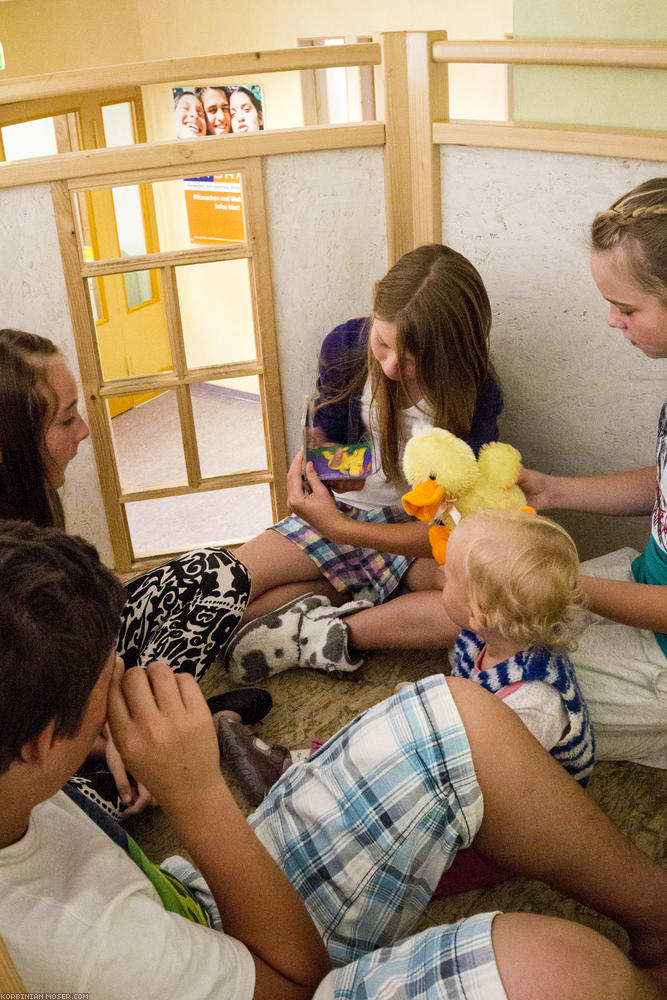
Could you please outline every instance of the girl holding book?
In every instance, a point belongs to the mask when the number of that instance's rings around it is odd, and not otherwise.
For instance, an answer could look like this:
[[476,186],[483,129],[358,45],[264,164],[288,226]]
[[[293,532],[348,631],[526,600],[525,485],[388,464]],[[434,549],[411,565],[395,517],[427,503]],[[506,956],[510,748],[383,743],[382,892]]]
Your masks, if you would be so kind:
[[458,630],[442,616],[442,572],[431,557],[427,526],[409,520],[399,500],[408,486],[401,473],[402,451],[418,422],[426,422],[451,430],[478,451],[483,444],[498,438],[497,420],[502,408],[502,394],[489,359],[490,305],[481,277],[469,261],[451,248],[437,244],[419,247],[403,256],[375,286],[372,316],[349,321],[335,328],[325,339],[321,349],[314,420],[315,443],[354,444],[367,439],[372,443],[374,472],[367,478],[336,483],[334,516],[347,523],[356,536],[350,545],[340,543],[293,514],[240,548],[236,553],[251,575],[251,596],[242,627],[228,647],[227,663],[234,679],[245,683],[291,667],[308,666],[342,675],[362,665],[357,650],[393,647],[439,648],[447,646]]

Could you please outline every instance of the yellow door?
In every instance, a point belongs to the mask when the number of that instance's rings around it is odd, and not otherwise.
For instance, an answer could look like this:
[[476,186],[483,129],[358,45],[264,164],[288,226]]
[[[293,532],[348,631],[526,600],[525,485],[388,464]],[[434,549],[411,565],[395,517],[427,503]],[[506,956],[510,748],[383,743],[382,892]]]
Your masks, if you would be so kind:
[[[103,376],[107,379],[171,370],[172,366],[166,321],[158,271],[133,271],[99,279],[99,299],[104,311],[95,319]],[[92,260],[100,260],[159,251],[151,188],[139,184],[91,192],[85,195],[85,209],[90,236]],[[100,104],[100,117],[104,146],[133,145],[138,139],[137,109],[134,100]],[[140,396],[111,399],[109,404],[111,417],[150,398],[155,394],[144,394]]]
[[[104,276],[96,279],[94,314],[102,371],[104,380],[171,370],[172,366],[166,321],[158,271],[131,271],[124,274]],[[138,185],[121,189],[92,191],[82,196],[85,206],[87,253],[94,261],[157,251],[147,204],[149,193]],[[110,399],[109,405],[111,418],[155,394]]]

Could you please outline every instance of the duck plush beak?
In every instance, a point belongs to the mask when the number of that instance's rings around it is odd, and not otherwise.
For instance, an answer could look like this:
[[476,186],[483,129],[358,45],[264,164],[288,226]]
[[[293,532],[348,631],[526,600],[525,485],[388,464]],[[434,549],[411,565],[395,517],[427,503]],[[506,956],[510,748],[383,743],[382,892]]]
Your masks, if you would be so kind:
[[433,519],[436,515],[445,495],[445,489],[435,481],[429,479],[418,484],[414,489],[403,495],[402,500],[404,508],[408,514],[422,521],[427,522]]

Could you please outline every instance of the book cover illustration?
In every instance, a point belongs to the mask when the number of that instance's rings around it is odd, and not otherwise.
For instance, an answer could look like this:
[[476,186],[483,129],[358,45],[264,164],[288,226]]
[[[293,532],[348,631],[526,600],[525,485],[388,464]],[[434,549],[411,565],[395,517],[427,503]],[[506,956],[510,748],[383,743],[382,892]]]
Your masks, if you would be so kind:
[[344,479],[368,478],[372,471],[372,442],[363,441],[345,445],[325,442],[317,444],[318,428],[314,428],[313,419],[315,403],[314,397],[309,397],[306,403],[303,432],[304,448],[304,463],[311,461],[317,474],[321,480]]
[[312,462],[318,477],[323,480],[348,478],[352,479],[368,477],[372,470],[372,445],[368,442],[360,442],[355,444],[343,446],[327,445],[319,447],[309,446],[306,450],[306,461]]

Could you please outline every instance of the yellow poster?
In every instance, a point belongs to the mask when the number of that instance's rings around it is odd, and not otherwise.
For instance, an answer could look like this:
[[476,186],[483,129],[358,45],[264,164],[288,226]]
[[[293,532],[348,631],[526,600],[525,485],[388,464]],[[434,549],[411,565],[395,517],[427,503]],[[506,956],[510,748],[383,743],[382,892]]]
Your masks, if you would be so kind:
[[192,243],[213,245],[245,242],[241,176],[237,173],[227,173],[219,175],[212,175],[184,180],[185,198],[190,238]]

